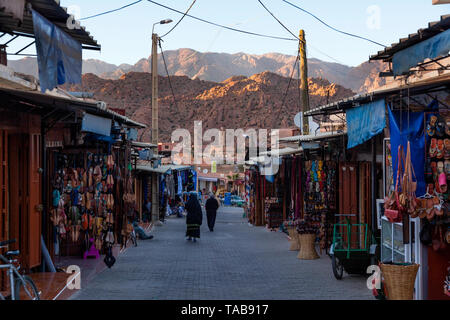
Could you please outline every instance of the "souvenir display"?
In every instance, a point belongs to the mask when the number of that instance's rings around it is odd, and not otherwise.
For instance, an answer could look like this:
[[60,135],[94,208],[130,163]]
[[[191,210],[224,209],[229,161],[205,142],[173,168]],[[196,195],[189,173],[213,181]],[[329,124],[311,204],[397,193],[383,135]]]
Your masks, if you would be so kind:
[[117,175],[118,171],[112,154],[96,154],[88,152],[79,154],[57,154],[53,183],[51,220],[56,228],[58,237],[62,242],[76,244],[81,243],[84,257],[96,255],[95,250],[100,251],[115,243],[114,227],[115,221],[115,198],[114,194]]
[[332,238],[332,228],[335,210],[336,210],[336,186],[337,182],[336,171],[336,162],[332,161],[327,161],[315,160],[313,161],[305,161],[304,180],[305,178],[305,193],[304,197],[305,211],[304,216],[309,215],[311,219],[317,226],[320,245],[320,249],[325,249],[331,246]]
[[450,117],[443,113],[431,113],[426,115],[426,130],[425,137],[426,142],[425,181],[427,185],[427,193],[417,199],[417,212],[415,215],[422,219],[426,219],[429,223],[424,224],[421,234],[421,240],[424,245],[430,246],[436,251],[445,250],[449,243],[446,239],[446,235],[450,226],[449,205],[449,195],[448,184],[450,180]]

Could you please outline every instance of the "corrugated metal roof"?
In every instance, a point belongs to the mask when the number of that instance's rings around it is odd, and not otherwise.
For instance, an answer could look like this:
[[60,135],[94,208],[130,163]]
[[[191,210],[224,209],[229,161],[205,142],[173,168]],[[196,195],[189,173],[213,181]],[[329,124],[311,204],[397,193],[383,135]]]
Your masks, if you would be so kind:
[[143,142],[133,141],[132,144],[132,146],[143,148],[157,148],[157,145],[155,144]]
[[[265,152],[260,153],[260,156],[270,155],[271,156],[273,155],[278,156],[289,155],[293,154],[300,153],[303,151],[303,148],[295,148],[288,147],[281,149],[277,149]],[[288,138],[283,138],[279,140],[282,141],[290,141],[288,140],[282,140]],[[293,137],[288,137],[291,138]]]
[[345,131],[340,131],[336,132],[333,132],[319,133],[316,135],[302,135],[290,137],[288,137],[280,139],[280,141],[291,142],[303,142],[320,140],[335,137],[346,135],[348,133]]
[[[97,42],[84,27],[77,29],[69,29],[67,26],[67,22],[69,15],[66,8],[61,7],[60,5],[53,0],[27,0],[27,2],[31,4],[32,8],[38,12],[50,21],[83,45],[84,49],[100,50],[101,46]],[[34,38],[34,31],[32,15],[27,8],[24,12],[23,22],[13,17],[12,14],[0,10],[0,31],[23,36]]]
[[181,165],[176,165],[172,164],[174,165],[163,165],[156,168],[151,167],[153,166],[142,165],[138,165],[136,166],[136,170],[140,171],[164,174],[168,172],[169,171],[178,171],[187,170],[192,168],[191,166]]
[[69,108],[76,108],[87,112],[88,113],[105,117],[121,122],[129,126],[142,128],[146,128],[146,125],[135,121],[106,108],[105,104],[97,102],[89,102],[72,97],[68,95],[43,93],[33,90],[22,90],[0,87],[0,93],[5,94],[11,97],[11,96],[22,101],[26,101],[35,104],[45,106],[49,108],[56,108],[62,105]]
[[450,29],[450,15],[442,15],[440,21],[430,22],[427,28],[417,30],[417,33],[410,34],[407,38],[401,38],[398,43],[395,43],[374,55],[370,56],[370,60],[378,60],[391,61],[394,54],[398,52],[430,38],[440,33]]
[[442,74],[444,75],[414,83],[398,86],[387,88],[382,88],[368,93],[360,94],[347,98],[325,105],[315,108],[305,112],[305,116],[313,116],[325,114],[340,113],[349,108],[357,107],[365,103],[374,101],[378,99],[387,98],[391,96],[398,95],[400,91],[408,89],[408,91],[411,96],[424,93],[432,89],[441,88],[439,87],[448,88],[450,85],[450,77],[446,74]]

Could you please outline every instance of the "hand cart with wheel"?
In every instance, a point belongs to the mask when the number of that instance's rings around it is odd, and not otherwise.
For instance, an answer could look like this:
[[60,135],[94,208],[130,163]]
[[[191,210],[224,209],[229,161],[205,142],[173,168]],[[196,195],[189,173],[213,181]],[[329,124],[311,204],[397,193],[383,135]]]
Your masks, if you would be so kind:
[[376,241],[372,234],[368,228],[368,224],[359,224],[361,223],[352,224],[349,217],[353,217],[357,215],[341,214],[336,216],[345,217],[345,223],[340,223],[334,224],[333,235],[333,243],[330,252],[332,263],[333,274],[338,280],[342,279],[344,270],[349,274],[358,274],[362,275],[366,274],[367,268],[372,264],[376,264],[376,259],[375,255],[376,247]]

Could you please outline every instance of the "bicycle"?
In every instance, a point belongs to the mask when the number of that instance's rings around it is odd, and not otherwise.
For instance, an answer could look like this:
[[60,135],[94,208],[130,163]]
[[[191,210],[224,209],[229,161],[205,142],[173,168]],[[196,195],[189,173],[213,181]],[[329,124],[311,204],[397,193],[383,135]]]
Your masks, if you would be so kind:
[[[19,272],[20,268],[20,264],[17,264],[18,260],[13,258],[20,254],[20,250],[16,250],[12,251],[8,251],[5,255],[0,254],[0,260],[5,264],[0,264],[0,269],[7,269],[7,276],[9,277],[10,285],[10,300],[20,300],[22,292],[26,294],[25,298],[29,298],[31,300],[40,300],[40,293],[37,288],[33,281],[29,276],[25,275],[21,275]],[[0,249],[7,248],[9,244],[15,243],[17,241],[14,239],[0,242]],[[0,300],[6,300],[6,298],[0,293]]]

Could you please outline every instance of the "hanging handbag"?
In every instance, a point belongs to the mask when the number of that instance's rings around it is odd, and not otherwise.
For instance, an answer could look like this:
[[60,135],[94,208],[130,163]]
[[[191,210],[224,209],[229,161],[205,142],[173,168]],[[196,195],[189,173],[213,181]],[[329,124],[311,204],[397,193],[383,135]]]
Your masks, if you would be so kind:
[[390,195],[385,198],[385,210],[384,214],[390,222],[402,222],[402,215],[404,208],[401,203],[399,197],[400,196],[399,192],[399,188],[400,174],[402,172],[403,164],[402,166],[403,154],[403,149],[401,144],[398,149],[398,160],[397,173],[395,189]]

